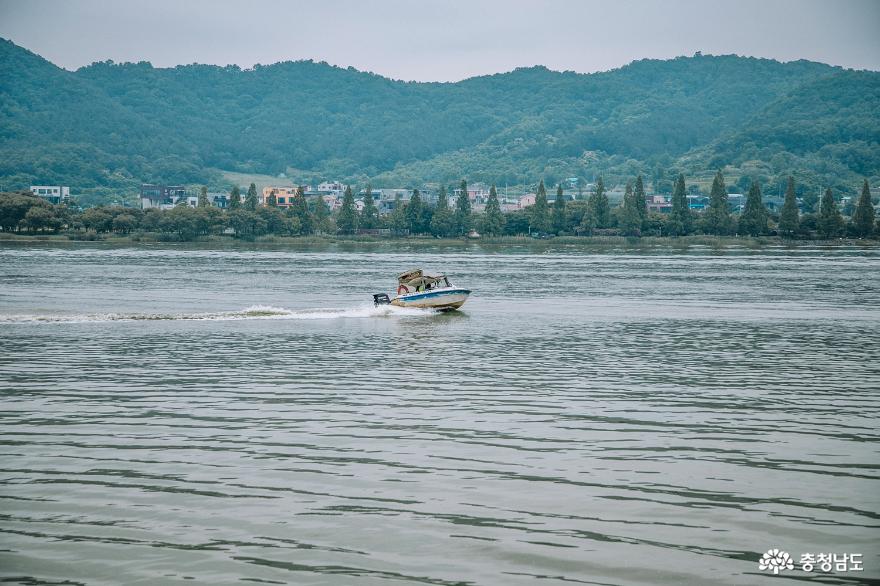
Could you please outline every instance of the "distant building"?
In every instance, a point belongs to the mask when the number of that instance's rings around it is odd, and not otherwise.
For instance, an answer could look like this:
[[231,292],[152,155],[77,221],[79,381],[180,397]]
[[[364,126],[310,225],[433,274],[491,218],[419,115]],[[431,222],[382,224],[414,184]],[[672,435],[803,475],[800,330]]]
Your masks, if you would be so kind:
[[[401,200],[408,204],[412,198],[413,192],[413,188],[394,188],[383,190],[383,198],[393,201],[398,193],[401,195]],[[424,188],[418,188],[419,192],[419,197],[423,205],[430,207],[436,206],[439,198],[439,193],[433,189],[422,187]],[[453,207],[455,199],[448,196],[447,203]]]
[[385,188],[381,190],[381,199],[393,200],[399,195],[403,201],[407,201],[411,198],[412,194],[412,190],[405,188]]
[[65,186],[31,186],[30,190],[34,195],[42,198],[54,204],[66,203],[70,200],[69,187]]
[[[571,194],[566,194],[564,191],[562,195],[562,200],[567,202],[572,201],[576,199],[575,195]],[[555,191],[548,195],[548,204],[554,204],[557,196]]]
[[320,196],[326,203],[331,211],[336,211],[342,208],[343,199],[339,194],[333,194],[335,195]]
[[519,197],[519,209],[523,209],[530,206],[534,205],[536,198],[536,194],[527,194]]
[[346,186],[338,181],[333,181],[329,182],[323,182],[317,185],[316,191],[323,195],[334,194],[340,194],[345,191]]
[[[468,190],[468,199],[472,204],[477,205],[485,204],[488,200],[490,191],[479,185],[473,185]],[[453,200],[457,199],[461,192],[461,189],[453,189]]]
[[439,198],[439,192],[435,190],[426,188],[424,189],[420,189],[420,198],[424,204],[430,207],[434,207],[437,205]]
[[398,195],[402,204],[406,204],[412,199],[412,190],[405,188],[386,188],[380,190],[380,196],[377,206],[380,215],[388,214],[394,211]]
[[[298,187],[288,186],[278,187],[280,186],[268,186],[263,188],[260,200],[260,205],[266,206],[273,192],[275,193],[276,201],[278,207],[285,208],[290,207],[297,192]],[[305,192],[308,186],[302,186]]]
[[709,198],[701,195],[688,195],[686,196],[689,209],[700,212],[704,211],[709,205]]
[[208,193],[207,196],[209,204],[213,206],[221,209],[225,209],[229,207],[229,203],[230,199],[229,194],[225,193]]
[[646,197],[646,205],[649,212],[667,213],[671,212],[672,206],[671,202],[663,195],[654,194]]
[[341,197],[344,190],[344,185],[342,190],[330,189],[321,189],[322,186],[326,187],[329,185],[340,186],[342,185],[337,183],[331,184],[320,184],[317,190],[309,185],[304,185],[297,187],[267,187],[263,189],[263,193],[261,197],[261,205],[268,205],[268,200],[271,195],[272,191],[275,191],[277,206],[284,208],[289,207],[292,205],[298,189],[302,189],[304,197],[309,201],[313,201],[320,197],[333,209],[338,207],[336,201],[340,201],[339,206],[341,206]]
[[191,195],[184,186],[176,185],[169,186],[154,184],[142,184],[140,193],[141,207],[144,209],[156,208],[163,209],[168,209],[174,207],[181,198],[191,197]]
[[745,203],[746,197],[745,195],[737,193],[728,194],[728,205],[731,211],[738,212],[742,211]]
[[[371,196],[374,202],[378,208],[378,203],[383,197],[385,190],[381,189],[371,189]],[[362,189],[355,195],[355,199],[361,203],[366,194],[366,190]]]

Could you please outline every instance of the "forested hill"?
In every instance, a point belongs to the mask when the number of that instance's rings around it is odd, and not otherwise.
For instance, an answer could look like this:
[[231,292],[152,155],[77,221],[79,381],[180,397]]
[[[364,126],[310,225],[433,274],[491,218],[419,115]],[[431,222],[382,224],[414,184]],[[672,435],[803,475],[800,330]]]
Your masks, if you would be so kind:
[[636,171],[655,176],[677,169],[695,173],[731,164],[771,182],[776,174],[797,172],[806,183],[834,184],[880,174],[880,73],[847,71],[808,61],[786,63],[733,56],[696,56],[663,61],[646,59],[613,71],[585,75],[534,67],[452,83],[403,82],[312,61],[286,62],[249,69],[201,65],[155,68],[148,63],[96,63],[71,73],[8,41],[0,40],[0,182],[5,190],[35,183],[69,185],[79,193],[97,185],[131,192],[143,181],[173,183],[222,183],[217,170],[289,175],[302,181],[321,178],[405,185],[462,178],[512,184],[599,174],[622,177]]

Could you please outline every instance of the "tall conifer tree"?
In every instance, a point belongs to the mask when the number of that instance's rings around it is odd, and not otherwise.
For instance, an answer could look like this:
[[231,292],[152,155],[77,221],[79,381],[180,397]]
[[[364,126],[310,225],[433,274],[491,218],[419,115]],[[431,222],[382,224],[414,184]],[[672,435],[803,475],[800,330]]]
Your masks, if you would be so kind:
[[732,219],[730,213],[727,190],[722,173],[718,170],[713,179],[710,194],[709,208],[706,212],[705,221],[706,231],[711,234],[718,235],[725,235],[730,233],[732,226]]
[[544,183],[541,179],[536,190],[535,202],[531,209],[531,223],[532,231],[543,232],[549,232],[550,228],[549,208]]
[[684,176],[680,173],[674,185],[672,197],[672,206],[668,226],[669,233],[674,236],[682,236],[690,234],[692,230],[692,216],[688,206]]
[[424,214],[424,211],[420,193],[418,189],[414,189],[411,196],[409,203],[406,207],[406,221],[407,227],[412,234],[422,233],[424,230],[422,223]]
[[209,204],[207,194],[207,187],[202,185],[200,192],[198,200],[198,208],[205,208],[209,207]]
[[373,229],[377,227],[378,223],[378,211],[375,205],[370,184],[367,184],[365,188],[365,193],[363,199],[363,206],[360,217],[360,227],[367,229]]
[[739,233],[755,236],[765,234],[768,229],[768,223],[769,213],[763,202],[760,187],[757,181],[752,181],[742,213],[739,219],[738,230]]
[[639,236],[642,222],[636,197],[633,191],[632,184],[627,181],[620,219],[621,229],[626,236]]
[[394,209],[390,216],[389,224],[391,229],[394,234],[399,235],[404,234],[407,229],[407,221],[406,210],[401,196],[398,191],[395,196],[394,205]]
[[552,218],[553,230],[556,234],[564,231],[566,227],[566,202],[561,183],[557,188],[556,198],[554,202]]
[[855,232],[859,237],[866,238],[870,237],[874,233],[875,211],[871,198],[869,184],[865,179],[862,189],[861,194],[852,217],[853,225]]
[[328,205],[320,194],[315,200],[314,205],[314,210],[313,214],[314,220],[314,227],[315,231],[323,233],[331,229],[330,210]]
[[307,201],[306,201],[303,188],[301,186],[297,188],[292,207],[294,216],[299,220],[301,228],[301,233],[306,234],[311,234],[314,229],[314,220],[309,210]]
[[244,202],[244,206],[247,210],[251,211],[255,211],[259,204],[256,187],[254,183],[251,183],[248,189]]
[[820,234],[825,238],[834,238],[839,236],[842,230],[844,224],[842,216],[835,200],[831,189],[827,188],[821,199],[819,216],[817,222]]
[[229,209],[237,209],[241,207],[241,201],[240,188],[234,185],[230,193],[229,204]]
[[585,215],[589,214],[590,218],[588,222],[597,228],[606,228],[610,226],[610,204],[605,189],[603,177],[599,176],[597,180],[595,190],[588,202],[588,211]]
[[466,236],[470,232],[472,225],[471,206],[466,181],[462,180],[460,185],[459,194],[456,201],[456,206],[454,218],[456,231],[458,235]]
[[353,194],[350,186],[346,186],[344,193],[343,200],[337,219],[337,229],[344,234],[353,234],[357,231],[358,221],[358,217]]
[[449,208],[447,194],[445,186],[441,186],[438,193],[438,202],[431,221],[430,229],[432,234],[436,236],[445,237],[450,236],[454,228],[454,219],[451,211]]
[[505,219],[501,211],[496,189],[495,185],[492,185],[488,201],[486,205],[483,221],[482,231],[489,236],[496,236],[501,234],[505,223]]
[[786,189],[783,206],[780,214],[779,227],[779,232],[784,236],[790,237],[796,234],[799,229],[799,212],[796,198],[795,183],[793,177],[789,176]]
[[647,218],[647,201],[642,174],[639,174],[636,180],[634,194],[636,206],[638,210],[641,222],[644,223]]

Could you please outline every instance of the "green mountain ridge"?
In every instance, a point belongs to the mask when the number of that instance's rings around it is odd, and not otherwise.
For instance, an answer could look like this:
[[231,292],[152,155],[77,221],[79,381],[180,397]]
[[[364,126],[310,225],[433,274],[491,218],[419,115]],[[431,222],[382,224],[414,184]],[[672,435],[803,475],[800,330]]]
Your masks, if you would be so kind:
[[640,172],[657,179],[673,172],[699,173],[722,167],[772,183],[788,172],[797,174],[805,190],[827,185],[846,191],[857,177],[876,177],[880,171],[880,72],[847,70],[809,61],[783,63],[766,59],[701,55],[664,60],[640,60],[615,70],[590,74],[554,71],[537,66],[450,83],[395,81],[375,74],[308,61],[284,62],[244,70],[236,66],[189,65],[158,69],[147,63],[98,62],[74,71],[66,71],[9,41],[0,40],[0,181],[5,189],[26,187],[33,183],[70,185],[77,192],[134,192],[141,182],[224,184],[218,169],[247,173],[286,174],[304,181],[331,179],[395,186],[468,179],[503,184],[555,183],[566,177],[604,175],[614,182]]

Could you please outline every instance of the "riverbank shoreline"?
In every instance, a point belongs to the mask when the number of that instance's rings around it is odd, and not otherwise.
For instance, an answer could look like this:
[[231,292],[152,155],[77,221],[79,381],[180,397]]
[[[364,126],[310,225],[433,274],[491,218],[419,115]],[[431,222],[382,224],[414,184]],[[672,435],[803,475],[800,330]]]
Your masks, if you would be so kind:
[[95,239],[82,239],[66,234],[30,234],[0,233],[0,244],[85,244],[118,246],[163,245],[199,248],[214,246],[219,248],[282,247],[296,248],[313,245],[382,246],[426,246],[452,248],[511,246],[525,246],[545,249],[561,246],[586,249],[616,247],[640,249],[647,248],[683,248],[694,247],[737,248],[783,247],[788,248],[843,247],[880,248],[880,241],[873,239],[861,239],[843,238],[831,240],[809,240],[787,239],[776,236],[752,237],[697,235],[677,237],[650,237],[598,236],[587,237],[563,236],[546,239],[538,239],[525,236],[506,236],[476,239],[420,237],[416,236],[397,237],[322,235],[290,237],[265,236],[254,239],[240,239],[229,236],[213,235],[184,241],[162,238],[153,233],[108,236]]

